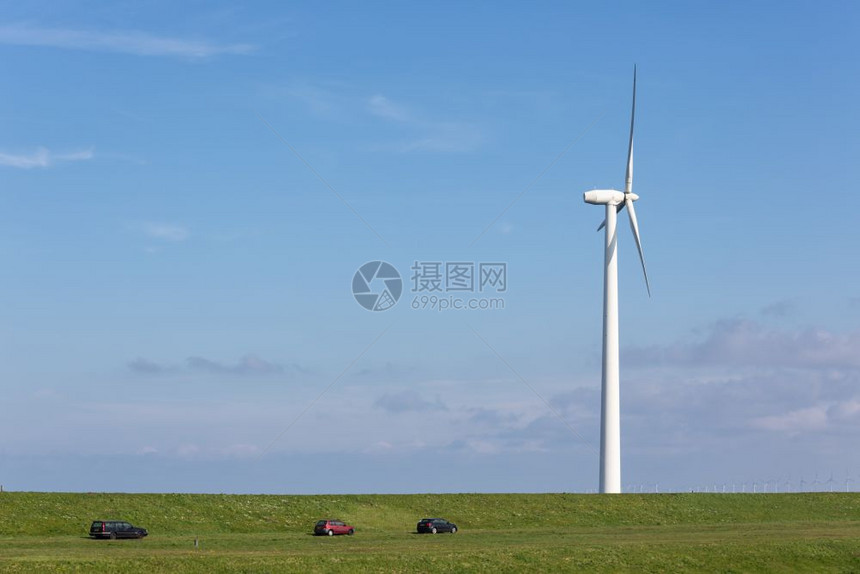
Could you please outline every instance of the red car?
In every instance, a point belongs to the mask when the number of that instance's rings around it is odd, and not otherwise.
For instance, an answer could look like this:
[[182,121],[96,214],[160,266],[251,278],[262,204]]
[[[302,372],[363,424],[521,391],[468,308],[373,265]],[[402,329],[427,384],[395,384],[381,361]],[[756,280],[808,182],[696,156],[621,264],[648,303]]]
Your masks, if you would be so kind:
[[336,534],[341,534],[354,535],[354,527],[339,520],[319,520],[314,527],[314,534],[332,536]]

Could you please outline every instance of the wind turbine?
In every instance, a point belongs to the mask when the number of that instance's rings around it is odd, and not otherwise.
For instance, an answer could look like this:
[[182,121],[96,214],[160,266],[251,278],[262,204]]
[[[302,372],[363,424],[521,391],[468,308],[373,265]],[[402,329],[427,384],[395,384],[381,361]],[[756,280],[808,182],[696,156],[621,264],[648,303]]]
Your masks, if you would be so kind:
[[640,198],[632,192],[633,162],[633,131],[635,115],[636,69],[634,65],[633,97],[625,188],[624,192],[611,189],[590,190],[584,193],[584,201],[589,204],[604,205],[606,216],[598,230],[605,228],[603,336],[602,393],[600,469],[600,493],[621,493],[620,420],[619,365],[618,294],[616,215],[626,206],[630,224],[637,247],[649,296],[650,290],[633,202]]

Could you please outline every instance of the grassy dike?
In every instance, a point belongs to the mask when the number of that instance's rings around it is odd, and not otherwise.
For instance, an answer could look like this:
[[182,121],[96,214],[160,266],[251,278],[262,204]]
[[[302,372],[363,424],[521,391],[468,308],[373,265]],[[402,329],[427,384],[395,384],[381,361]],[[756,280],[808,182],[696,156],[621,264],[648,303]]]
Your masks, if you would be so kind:
[[[483,572],[556,571],[860,572],[860,493],[595,495],[547,494],[335,495],[309,496],[2,492],[0,496],[0,572],[82,572],[97,569],[114,572]],[[124,519],[148,529],[151,536],[141,541],[95,541],[85,538],[92,519]],[[318,538],[309,535],[315,520],[325,517],[341,518],[356,526],[355,537]],[[413,535],[418,518],[440,515],[457,523],[461,530],[457,535]],[[194,538],[199,536],[200,548],[193,548]]]

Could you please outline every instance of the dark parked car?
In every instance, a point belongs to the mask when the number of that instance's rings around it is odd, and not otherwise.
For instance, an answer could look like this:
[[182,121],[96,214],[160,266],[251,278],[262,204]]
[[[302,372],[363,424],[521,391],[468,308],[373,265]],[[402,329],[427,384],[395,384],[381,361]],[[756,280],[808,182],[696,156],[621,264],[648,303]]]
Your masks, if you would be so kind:
[[457,526],[453,523],[441,518],[424,518],[419,521],[417,525],[417,533],[430,533],[435,534],[438,532],[449,532],[453,534],[457,532]]
[[354,535],[354,527],[339,520],[319,520],[314,527],[314,535],[325,535],[332,536],[338,534]]
[[147,529],[136,527],[127,522],[121,521],[102,521],[98,520],[93,522],[90,529],[90,536],[94,538],[107,538],[111,539],[124,538],[142,538],[148,535]]

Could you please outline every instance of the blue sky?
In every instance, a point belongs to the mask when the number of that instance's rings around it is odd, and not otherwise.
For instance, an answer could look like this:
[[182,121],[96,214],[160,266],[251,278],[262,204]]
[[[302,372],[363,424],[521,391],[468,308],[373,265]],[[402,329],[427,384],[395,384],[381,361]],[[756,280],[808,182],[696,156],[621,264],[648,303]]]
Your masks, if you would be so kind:
[[[634,191],[653,297],[648,298],[627,223],[620,220],[620,275],[623,487],[673,490],[753,483],[860,485],[860,298],[858,196],[851,188],[860,150],[858,30],[860,11],[853,3],[613,3],[600,6],[436,3],[423,6],[292,3],[47,3],[3,3],[0,25],[0,258],[0,482],[6,489],[257,492],[588,491],[597,487],[602,276],[601,210],[581,202],[583,190],[623,186],[633,63],[639,66]],[[509,288],[496,296],[504,310],[414,310],[410,267],[415,262],[505,262]],[[404,292],[396,307],[375,313],[358,306],[350,289],[362,263],[389,261],[403,276]],[[420,470],[449,469],[443,481]]]

